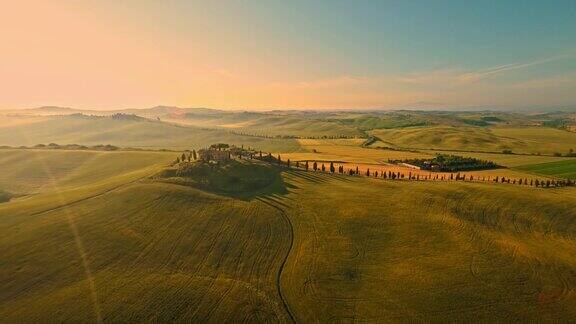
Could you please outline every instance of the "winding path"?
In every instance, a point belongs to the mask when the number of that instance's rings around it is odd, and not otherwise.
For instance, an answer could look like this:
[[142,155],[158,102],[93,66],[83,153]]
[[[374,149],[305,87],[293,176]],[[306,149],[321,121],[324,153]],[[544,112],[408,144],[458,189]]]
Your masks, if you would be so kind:
[[276,281],[277,290],[283,305],[285,309],[289,316],[292,323],[297,323],[290,309],[285,297],[282,292],[281,285],[281,276],[287,262],[289,256],[293,247],[294,241],[294,229],[292,224],[289,218],[283,209],[271,203],[267,200],[262,198],[258,198],[258,200],[275,209],[278,210],[288,225],[290,229],[290,243],[289,248],[282,261],[277,274]]

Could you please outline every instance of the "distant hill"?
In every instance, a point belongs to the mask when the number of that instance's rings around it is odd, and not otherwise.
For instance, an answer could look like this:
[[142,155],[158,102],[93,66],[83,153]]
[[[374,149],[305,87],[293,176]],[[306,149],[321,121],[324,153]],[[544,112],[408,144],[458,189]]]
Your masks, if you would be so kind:
[[47,117],[33,123],[19,124],[11,126],[0,127],[0,145],[15,146],[31,146],[48,143],[89,145],[108,144],[124,147],[183,149],[199,148],[217,142],[223,142],[233,144],[250,146],[267,151],[296,151],[300,149],[297,141],[288,139],[282,140],[239,135],[223,130],[177,125],[130,115],[117,114],[109,116],[90,116],[82,114],[72,114]]

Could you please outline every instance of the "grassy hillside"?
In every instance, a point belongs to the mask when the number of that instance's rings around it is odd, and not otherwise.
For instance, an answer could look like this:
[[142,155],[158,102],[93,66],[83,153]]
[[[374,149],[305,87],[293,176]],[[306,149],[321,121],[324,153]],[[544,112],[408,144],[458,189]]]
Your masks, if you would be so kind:
[[284,200],[286,211],[295,227],[295,241],[282,282],[290,305],[297,319],[304,322],[315,321],[355,320],[374,322],[401,321],[405,322],[524,321],[573,321],[576,317],[576,299],[572,292],[576,284],[574,273],[576,265],[576,218],[576,193],[573,189],[549,191],[531,188],[523,189],[488,184],[404,183],[363,179],[315,178],[293,175],[294,186],[301,188]]
[[88,322],[98,320],[109,322],[152,321],[156,322],[209,320],[213,322],[228,322],[238,320],[257,322],[289,322],[276,285],[279,268],[289,246],[290,234],[284,220],[275,209],[260,201],[246,202],[218,197],[179,185],[155,183],[139,183],[120,188],[114,191],[61,208],[34,214],[12,213],[9,205],[4,209],[0,206],[1,224],[0,253],[3,265],[0,269],[0,314],[6,322],[28,322],[49,321]]
[[[236,197],[228,179],[263,171],[242,163],[209,175],[202,169],[173,176],[197,181],[207,179],[209,186],[201,189],[185,183],[152,177],[160,172],[160,166],[105,177],[61,192],[46,192],[0,204],[0,317],[7,322],[55,321],[92,321],[121,322],[136,321],[277,322],[402,321],[576,321],[576,297],[572,292],[576,286],[576,190],[572,188],[546,189],[494,184],[390,181],[292,171],[279,173],[276,168],[265,171],[279,176],[280,190],[254,190],[251,196]],[[111,168],[124,163],[108,152],[110,160],[100,160]]]
[[220,127],[248,134],[254,134],[272,136],[290,136],[310,137],[333,136],[357,136],[362,134],[357,128],[344,125],[339,123],[326,120],[310,119],[299,116],[267,113],[259,113],[243,112],[239,113],[231,112],[221,113],[223,114],[205,116],[207,115],[188,114],[184,116],[187,118],[170,119],[175,122],[205,127]]
[[487,128],[477,127],[431,126],[433,127],[413,127],[400,129],[382,130],[376,130],[371,132],[383,141],[373,145],[378,146],[386,146],[410,148],[425,149],[500,152],[504,150],[511,150],[516,153],[542,154],[567,153],[570,148],[576,148],[576,134],[566,131],[541,127],[523,127],[519,128],[505,127],[491,127]]
[[176,153],[170,152],[114,152],[80,151],[39,150],[5,149],[0,151],[0,169],[5,171],[0,173],[0,189],[17,194],[30,194],[49,191],[70,189],[100,181],[113,177],[134,173],[157,166],[163,166],[175,159]]
[[76,144],[90,145],[109,144],[126,147],[185,149],[196,148],[206,146],[215,142],[219,142],[256,147],[263,150],[296,151],[300,148],[295,140],[287,139],[272,139],[235,135],[223,130],[202,129],[195,127],[177,125],[156,121],[152,121],[138,118],[134,119],[130,118],[115,119],[110,117],[91,117],[83,115],[45,117],[41,121],[12,126],[0,127],[0,145],[18,146],[22,145],[31,146],[41,143]]

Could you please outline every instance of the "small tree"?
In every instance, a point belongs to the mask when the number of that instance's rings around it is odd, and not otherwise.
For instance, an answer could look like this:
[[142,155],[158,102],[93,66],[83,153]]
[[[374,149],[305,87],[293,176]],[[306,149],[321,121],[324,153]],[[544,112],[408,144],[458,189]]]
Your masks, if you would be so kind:
[[313,170],[316,171],[317,171],[318,168],[317,163],[318,162],[314,162],[313,165]]
[[309,169],[309,163],[307,160],[305,163],[305,170],[308,171]]
[[195,160],[197,160],[197,153],[194,148],[192,152],[193,158]]
[[330,168],[329,166],[330,172],[330,173],[334,173],[335,172],[335,168],[333,162],[330,162]]
[[326,169],[324,164],[322,164],[321,167],[322,172],[325,172]]
[[289,169],[290,167],[290,163],[291,163],[290,159],[287,159],[287,160],[286,164]]
[[358,166],[356,166],[356,170],[355,173],[358,174],[359,174],[359,170]]

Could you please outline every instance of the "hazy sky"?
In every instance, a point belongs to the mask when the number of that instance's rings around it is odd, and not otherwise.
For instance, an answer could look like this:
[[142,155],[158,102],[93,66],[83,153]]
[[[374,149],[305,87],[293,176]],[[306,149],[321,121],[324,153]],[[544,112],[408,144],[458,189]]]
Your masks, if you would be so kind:
[[148,107],[161,104],[195,107],[242,108],[246,109],[289,108],[514,107],[576,105],[576,0],[497,0],[461,1],[426,0],[368,1],[257,0],[234,1],[58,0],[4,0],[0,13],[0,108],[25,108],[43,105],[53,105],[100,109]]

